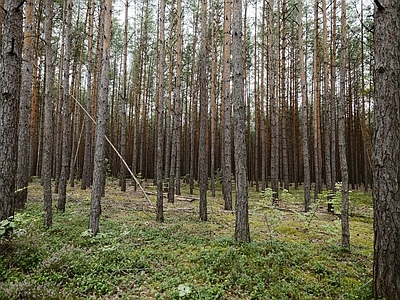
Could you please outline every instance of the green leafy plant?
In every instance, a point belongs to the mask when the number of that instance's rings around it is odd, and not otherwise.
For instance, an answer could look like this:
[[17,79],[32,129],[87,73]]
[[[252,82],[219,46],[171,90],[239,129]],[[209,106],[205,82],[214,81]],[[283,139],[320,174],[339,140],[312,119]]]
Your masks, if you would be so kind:
[[9,232],[15,228],[15,223],[13,219],[15,218],[12,218],[14,217],[10,218],[0,221],[0,238],[7,235],[8,231]]

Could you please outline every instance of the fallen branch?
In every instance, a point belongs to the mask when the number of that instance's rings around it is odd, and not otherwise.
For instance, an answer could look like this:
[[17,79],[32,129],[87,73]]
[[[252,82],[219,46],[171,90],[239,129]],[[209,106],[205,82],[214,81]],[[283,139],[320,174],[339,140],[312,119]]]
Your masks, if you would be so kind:
[[[129,172],[132,177],[138,185],[141,190],[145,196],[145,197],[150,204],[151,206],[152,204],[152,203],[145,191],[141,185],[139,181],[133,173],[126,162],[122,156],[112,143],[108,138],[107,136],[104,136],[106,140],[110,145],[115,152],[121,160]],[[95,125],[96,123],[96,122],[93,118],[82,105],[73,95],[70,95],[82,109],[92,121]]]

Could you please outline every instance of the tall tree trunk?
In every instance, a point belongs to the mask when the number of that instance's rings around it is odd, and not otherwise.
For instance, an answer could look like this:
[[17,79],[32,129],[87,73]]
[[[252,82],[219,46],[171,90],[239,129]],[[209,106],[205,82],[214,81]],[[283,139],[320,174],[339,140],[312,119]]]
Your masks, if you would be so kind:
[[168,56],[168,94],[167,109],[165,123],[165,149],[164,153],[165,157],[164,162],[164,178],[169,179],[170,170],[171,166],[171,158],[173,150],[172,147],[173,132],[174,118],[175,117],[174,110],[175,103],[174,103],[172,94],[173,88],[173,83],[174,57],[174,50],[172,50],[174,46],[173,32],[175,31],[174,15],[173,13],[175,0],[171,0],[171,7],[169,15],[169,35]]
[[314,157],[315,179],[315,193],[314,197],[317,198],[319,193],[321,193],[322,189],[322,165],[321,142],[321,132],[320,109],[320,74],[319,70],[320,66],[318,48],[319,50],[319,41],[318,18],[318,10],[319,0],[315,0],[314,7],[314,59],[313,65],[314,97]]
[[375,299],[387,299],[396,300],[400,299],[400,262],[399,258],[400,248],[400,190],[399,186],[400,166],[399,162],[400,158],[400,49],[400,2],[393,0],[375,1],[376,5],[374,17],[375,21],[374,41],[375,69],[374,75],[375,87],[374,118],[375,130],[374,134],[373,173],[374,228],[374,247],[373,286]]
[[104,189],[104,182],[105,176],[104,172],[105,164],[105,136],[107,124],[108,108],[109,75],[110,61],[111,29],[111,18],[112,0],[103,0],[101,8],[101,25],[100,34],[102,34],[101,55],[100,83],[97,108],[97,117],[94,161],[93,180],[93,184],[91,196],[91,204],[89,226],[92,234],[95,235],[99,232],[99,222],[101,211],[101,199]]
[[165,88],[164,81],[165,59],[165,0],[160,0],[159,7],[159,36],[158,63],[158,67],[157,88],[158,92],[157,109],[157,143],[156,166],[157,201],[156,208],[156,221],[160,222],[164,222],[163,207],[163,155],[164,151],[163,147],[164,141],[164,102]]
[[201,15],[201,21],[202,25],[201,38],[200,61],[200,124],[199,147],[199,176],[200,196],[199,211],[201,221],[207,221],[207,193],[208,179],[207,172],[208,174],[207,151],[206,145],[207,131],[207,122],[208,104],[207,97],[208,99],[207,86],[208,81],[207,78],[207,0],[202,0]]
[[62,212],[65,212],[66,198],[66,189],[68,177],[70,154],[69,144],[70,124],[70,75],[70,60],[71,40],[72,0],[68,0],[65,5],[65,9],[64,32],[65,38],[63,70],[62,97],[62,151],[61,168],[59,188],[59,196],[57,209]]
[[34,25],[33,21],[34,9],[34,0],[27,0],[25,8],[24,39],[24,43],[21,82],[21,93],[19,110],[20,112],[18,130],[18,160],[16,184],[16,188],[15,209],[24,209],[27,200],[28,190],[27,188],[30,176],[29,162],[30,138],[30,115],[32,95],[33,70],[34,48]]
[[282,9],[281,16],[282,20],[281,37],[281,56],[280,60],[281,64],[281,84],[280,82],[281,113],[282,116],[281,121],[282,157],[283,186],[285,190],[289,190],[289,174],[288,155],[288,151],[287,124],[287,103],[286,80],[286,47],[287,43],[286,28],[287,8],[286,0],[282,0]]
[[216,20],[215,24],[212,26],[211,45],[212,58],[211,75],[211,79],[212,83],[210,99],[210,114],[211,118],[210,123],[210,163],[211,191],[212,197],[215,197],[215,181],[216,159],[216,145],[217,141],[216,137],[217,133],[217,109],[217,67],[218,61],[217,57],[218,47],[218,42],[219,22],[217,12],[218,6],[215,4],[213,4],[212,13],[209,20]]
[[248,213],[248,191],[247,168],[246,133],[246,124],[244,94],[243,67],[243,59],[242,55],[243,47],[242,16],[242,0],[234,0],[232,20],[232,51],[233,83],[233,105],[235,118],[234,119],[234,144],[235,150],[234,154],[235,158],[236,203],[235,240],[243,242],[250,242],[250,235]]
[[[36,22],[35,33],[34,49],[35,53],[34,55],[33,72],[33,86],[31,102],[30,125],[30,147],[29,168],[31,177],[39,173],[38,163],[39,159],[38,148],[39,140],[38,142],[39,116],[39,93],[41,84],[40,77],[40,73],[39,64],[40,60],[39,55],[39,44],[40,40],[41,24],[40,22]],[[41,0],[38,4],[36,19],[40,20],[42,16],[43,8],[43,1]]]
[[265,21],[266,15],[265,17],[266,7],[266,0],[263,0],[262,16],[261,37],[262,35],[261,46],[261,69],[260,80],[261,84],[260,89],[261,89],[260,96],[260,121],[261,143],[261,190],[264,191],[267,186],[267,163],[266,130],[267,132],[266,123],[266,118],[264,106],[265,101],[266,97],[265,88],[266,90],[265,83],[265,48],[266,50],[265,43]]
[[[260,152],[260,139],[261,133],[260,129],[261,117],[261,111],[260,107],[261,107],[260,91],[258,69],[257,64],[258,66],[258,61],[257,61],[259,53],[256,51],[258,50],[257,43],[257,38],[258,34],[257,27],[257,23],[255,20],[254,25],[254,84],[254,108],[255,130],[254,137],[255,135],[254,142],[254,177],[256,188],[256,192],[259,192],[259,174],[260,166],[259,162]],[[255,3],[255,16],[257,16],[257,3]]]
[[177,51],[176,70],[175,93],[174,122],[172,147],[171,158],[171,164],[169,178],[169,193],[168,198],[170,202],[174,200],[174,196],[175,192],[179,195],[181,194],[180,187],[180,175],[181,171],[180,162],[181,157],[180,153],[181,143],[181,99],[182,65],[182,49],[183,45],[182,24],[182,0],[177,0]]
[[271,111],[271,185],[273,196],[273,203],[276,203],[278,200],[279,178],[279,117],[278,100],[276,96],[276,75],[275,64],[273,54],[273,31],[273,8],[274,4],[273,0],[269,1],[269,22],[268,45],[268,79],[270,99]]
[[14,215],[14,202],[16,182],[18,138],[18,113],[21,84],[20,76],[22,61],[23,35],[22,22],[23,9],[19,0],[6,0],[4,6],[5,13],[2,30],[2,51],[0,67],[1,74],[0,85],[1,90],[0,97],[0,177],[0,220],[6,219]]
[[367,192],[369,187],[371,169],[370,171],[370,145],[367,132],[367,121],[365,103],[365,76],[362,75],[365,73],[365,65],[364,42],[364,30],[363,1],[361,1],[361,10],[360,14],[361,22],[360,26],[361,38],[361,86],[362,108],[361,127],[364,161],[363,167],[364,175],[363,181],[364,187],[364,191]]
[[45,76],[46,76],[44,96],[44,114],[43,137],[43,149],[42,172],[42,178],[44,193],[44,213],[45,211],[44,224],[47,229],[52,225],[52,201],[51,178],[52,161],[53,127],[53,81],[53,73],[54,71],[53,66],[52,39],[52,27],[54,0],[46,0],[45,7],[45,15],[46,15],[44,32],[45,34],[45,47],[46,55]]
[[231,154],[231,111],[230,78],[231,70],[230,72],[231,61],[230,57],[231,47],[231,12],[232,0],[224,0],[224,16],[223,31],[224,35],[223,42],[223,60],[222,83],[222,93],[221,116],[221,120],[222,150],[222,189],[224,200],[224,210],[232,210],[232,182],[231,184],[232,177]]
[[333,4],[331,22],[332,26],[331,35],[332,36],[331,41],[331,91],[330,96],[331,110],[330,114],[331,124],[331,161],[332,185],[332,189],[335,193],[335,185],[337,176],[336,172],[336,157],[337,153],[336,146],[336,142],[337,128],[336,130],[337,123],[336,119],[337,119],[336,83],[336,50],[337,36],[336,32],[337,28],[336,24],[337,12],[337,1],[333,0]]
[[120,135],[120,152],[122,159],[120,165],[120,183],[121,191],[126,191],[126,168],[123,160],[126,160],[126,139],[127,141],[126,132],[127,128],[126,121],[126,104],[128,92],[127,89],[127,67],[128,45],[128,20],[129,2],[130,1],[126,0],[125,5],[124,35],[123,54],[123,81],[122,85],[123,85],[122,95],[120,98],[120,126],[121,130]]
[[348,194],[348,170],[346,154],[345,125],[346,90],[346,61],[347,43],[346,28],[347,24],[346,17],[346,0],[341,0],[341,7],[342,11],[341,20],[341,45],[340,68],[340,94],[338,126],[339,126],[339,148],[340,166],[342,181],[342,209],[341,213],[342,231],[342,247],[349,249],[350,247],[350,237],[349,222],[348,211],[349,207]]
[[[194,174],[196,169],[195,165],[197,150],[196,142],[197,138],[197,102],[197,88],[195,82],[195,77],[196,71],[191,72],[190,87],[190,107],[189,105],[190,113],[190,139],[189,165],[189,193],[193,195],[194,185]],[[192,47],[192,57],[195,58],[196,56],[197,33],[198,15],[199,14],[195,13],[193,22],[194,24],[193,28],[194,32]],[[192,59],[192,63],[191,66],[192,70],[196,69],[196,59]]]
[[303,153],[304,175],[304,210],[307,212],[310,208],[310,191],[311,187],[310,172],[309,151],[308,130],[308,103],[306,85],[305,63],[304,59],[303,38],[303,24],[302,19],[303,7],[302,0],[298,0],[298,33],[299,55],[299,63],[300,75],[301,87],[302,109],[302,143]]
[[92,112],[92,87],[93,89],[92,80],[92,75],[94,66],[92,54],[93,46],[93,34],[94,20],[95,0],[88,0],[88,8],[87,8],[89,16],[88,26],[88,35],[87,58],[87,71],[86,94],[87,99],[86,109],[88,113],[85,117],[85,138],[84,157],[82,178],[81,185],[81,189],[85,189],[91,185],[92,155],[92,122],[89,116]]
[[328,51],[327,28],[327,7],[326,0],[322,0],[323,26],[323,36],[322,40],[323,56],[323,94],[324,116],[324,132],[325,142],[324,140],[325,148],[325,179],[326,189],[332,191],[334,184],[332,183],[331,160],[331,103],[329,95],[332,91],[329,86],[328,59]]

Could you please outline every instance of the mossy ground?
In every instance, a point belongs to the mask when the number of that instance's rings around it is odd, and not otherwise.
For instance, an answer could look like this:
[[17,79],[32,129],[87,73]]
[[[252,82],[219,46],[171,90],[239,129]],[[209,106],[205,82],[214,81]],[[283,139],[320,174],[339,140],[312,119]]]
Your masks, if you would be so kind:
[[[100,234],[92,238],[87,230],[90,205],[90,190],[81,191],[78,183],[75,188],[68,188],[66,212],[62,214],[54,210],[54,223],[51,229],[45,230],[42,225],[42,189],[36,179],[29,189],[29,199],[26,210],[17,214],[17,227],[11,240],[0,240],[0,299],[371,299],[371,288],[373,248],[372,209],[371,195],[356,191],[350,194],[351,252],[345,250],[340,247],[341,234],[340,215],[327,213],[325,199],[314,201],[311,212],[303,213],[302,190],[282,191],[277,208],[272,206],[267,192],[262,194],[249,189],[249,210],[252,242],[247,244],[236,243],[233,238],[235,219],[233,212],[223,210],[222,192],[218,191],[216,197],[208,196],[208,222],[201,222],[198,217],[198,201],[177,200],[173,204],[165,202],[165,223],[156,223],[154,207],[130,185],[126,193],[120,192],[116,180],[108,179],[106,195],[102,200],[102,212]],[[155,192],[154,187],[147,183],[146,190]],[[184,185],[182,193],[187,196],[188,190]],[[155,204],[155,196],[150,196],[151,201]]]

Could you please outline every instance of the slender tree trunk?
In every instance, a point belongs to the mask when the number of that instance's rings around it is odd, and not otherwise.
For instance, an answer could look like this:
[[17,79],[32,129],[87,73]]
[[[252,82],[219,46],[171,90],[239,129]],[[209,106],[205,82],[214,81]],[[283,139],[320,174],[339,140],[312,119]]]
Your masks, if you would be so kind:
[[332,189],[335,193],[335,184],[337,180],[336,167],[336,161],[337,149],[336,142],[337,128],[336,130],[337,123],[336,119],[337,119],[336,84],[336,44],[337,40],[336,35],[337,25],[336,27],[337,9],[337,4],[336,0],[333,0],[332,16],[331,21],[332,25],[331,36],[332,34],[331,43],[331,91],[330,96],[331,110],[330,114],[331,124],[331,161],[332,185]]
[[311,188],[310,171],[309,152],[308,129],[308,103],[306,85],[305,64],[304,60],[303,39],[303,26],[302,17],[303,7],[302,0],[298,0],[298,32],[299,54],[299,63],[300,75],[301,87],[302,109],[302,129],[303,133],[302,138],[303,158],[304,170],[304,210],[307,212],[310,208],[310,192]]
[[14,199],[15,195],[17,163],[18,131],[18,116],[19,100],[21,85],[20,75],[22,62],[23,32],[22,28],[23,24],[22,18],[23,12],[23,8],[18,0],[6,0],[4,6],[5,13],[2,30],[2,51],[0,67],[1,74],[0,85],[1,90],[0,97],[0,201],[0,221],[13,216],[15,207]]
[[[367,132],[367,121],[365,103],[365,76],[361,75],[361,86],[362,108],[361,126],[364,161],[363,167],[364,175],[363,181],[364,187],[364,191],[367,192],[369,187],[371,169],[370,168],[370,145]],[[365,65],[364,42],[364,30],[363,1],[361,1],[361,11],[360,15],[361,21],[360,27],[361,35],[361,74],[365,74]]]
[[[121,129],[120,138],[120,153],[123,160],[126,160],[126,139],[127,141],[126,132],[127,128],[126,121],[126,104],[128,92],[127,87],[127,76],[128,76],[127,72],[128,40],[128,20],[129,2],[130,1],[126,0],[125,5],[124,35],[123,56],[123,81],[122,85],[123,85],[122,95],[120,98],[120,125]],[[121,191],[126,191],[126,169],[125,165],[121,159],[120,168],[120,183]]]
[[323,36],[322,40],[323,56],[323,92],[324,118],[324,126],[325,124],[324,132],[325,142],[324,140],[325,148],[325,179],[326,189],[332,191],[333,189],[332,179],[331,162],[331,104],[329,94],[331,92],[329,85],[328,60],[328,52],[327,29],[327,9],[326,0],[322,0],[323,24]]
[[19,110],[20,112],[18,130],[18,160],[16,184],[16,188],[15,209],[24,209],[27,200],[28,190],[27,188],[30,176],[29,161],[30,139],[30,116],[32,93],[33,71],[34,47],[34,25],[33,21],[34,9],[34,0],[27,0],[25,8],[24,39],[21,84],[21,93]]
[[231,70],[230,72],[231,61],[230,57],[231,45],[231,12],[232,0],[224,0],[224,14],[223,33],[224,33],[223,48],[222,95],[221,114],[221,130],[223,146],[222,147],[222,189],[224,200],[224,210],[232,210],[232,186],[231,179],[232,181],[231,150],[231,111],[230,78]]
[[260,121],[261,143],[261,190],[265,191],[267,184],[267,163],[266,130],[267,132],[266,123],[266,118],[264,106],[265,101],[266,97],[265,88],[265,47],[265,21],[266,15],[265,17],[266,7],[266,0],[263,0],[262,17],[262,22],[261,33],[262,37],[261,44],[261,70],[260,79],[261,85],[260,90],[261,88],[260,97]]
[[318,18],[318,6],[319,0],[315,0],[314,7],[314,59],[313,66],[314,93],[314,157],[315,179],[315,193],[314,198],[318,197],[322,190],[322,163],[321,144],[320,103],[320,74],[319,69],[320,67],[318,50],[319,48],[319,41]]
[[[30,123],[30,147],[29,168],[31,177],[39,173],[38,163],[39,159],[38,148],[38,144],[39,112],[39,103],[40,79],[40,75],[39,64],[40,60],[39,55],[39,50],[40,33],[41,29],[40,22],[36,22],[35,32],[34,47],[35,55],[34,53],[33,74],[33,86],[31,102]],[[38,4],[36,19],[41,19],[43,10],[43,1],[39,1]]]
[[164,165],[164,178],[169,179],[170,170],[171,166],[171,158],[173,150],[172,147],[173,132],[174,116],[174,108],[175,104],[173,101],[172,90],[173,92],[173,84],[174,56],[174,51],[172,50],[174,46],[173,35],[174,30],[175,31],[174,15],[172,12],[174,8],[174,4],[175,0],[171,0],[171,7],[169,15],[169,44],[167,48],[169,61],[168,62],[168,94],[167,109],[165,123],[165,146],[164,156],[165,154]]
[[207,136],[207,122],[208,104],[207,97],[208,99],[207,86],[208,81],[207,78],[207,0],[202,0],[201,15],[202,26],[201,37],[200,62],[200,125],[199,148],[199,176],[200,196],[199,211],[201,221],[207,221],[207,194],[208,178],[207,173],[208,169],[206,141]]
[[275,71],[276,73],[273,55],[273,8],[274,2],[271,0],[269,3],[269,22],[268,45],[268,68],[269,66],[268,78],[270,99],[271,111],[271,184],[273,196],[273,203],[276,203],[278,201],[279,177],[279,118],[278,101],[276,95],[276,81],[275,83],[276,76]]
[[109,71],[110,65],[111,26],[111,18],[112,0],[103,0],[101,8],[102,19],[100,33],[103,33],[103,38],[101,46],[101,60],[100,83],[97,107],[97,117],[94,161],[93,180],[93,184],[91,196],[91,204],[89,226],[92,234],[95,235],[99,232],[99,222],[101,211],[101,199],[104,189],[104,182],[105,176],[104,172],[105,164],[105,136],[107,124],[108,112]]
[[[196,147],[197,133],[197,101],[197,94],[195,80],[195,76],[196,72],[192,71],[191,73],[190,86],[190,107],[189,105],[190,113],[190,141],[189,164],[189,193],[193,195],[194,185],[194,174],[196,169],[195,164],[197,151]],[[192,57],[194,58],[196,57],[197,31],[198,18],[198,14],[194,14],[194,28],[192,48]],[[191,66],[192,70],[196,70],[196,60],[192,58],[192,62]]]
[[280,58],[281,66],[281,82],[280,86],[281,104],[281,116],[282,114],[281,123],[282,153],[282,163],[283,181],[283,185],[285,190],[289,190],[289,173],[288,154],[287,121],[287,103],[286,80],[286,59],[287,43],[286,28],[287,8],[286,0],[282,0],[282,10],[281,15],[282,21],[281,36],[281,60]]
[[341,45],[340,68],[340,94],[338,126],[342,130],[339,130],[339,149],[340,165],[342,181],[342,210],[341,214],[342,230],[342,247],[349,249],[350,247],[350,236],[348,212],[349,207],[348,194],[348,170],[346,154],[345,125],[346,89],[346,61],[347,43],[346,28],[347,24],[346,17],[346,0],[341,0],[341,7],[342,11],[341,20]]
[[164,82],[165,58],[165,0],[160,0],[159,9],[159,41],[158,68],[157,87],[158,91],[157,110],[157,145],[156,168],[157,197],[157,201],[156,208],[157,212],[156,217],[156,222],[164,222],[163,207],[163,176],[162,172],[163,168],[163,155],[164,151],[163,147],[164,141],[164,100],[165,91]]
[[[183,45],[182,24],[182,0],[177,0],[177,50],[176,71],[175,94],[175,103],[174,120],[173,137],[171,159],[171,163],[169,187],[169,194],[168,199],[173,202],[174,198],[174,194],[180,194],[180,175],[181,171],[180,162],[181,156],[180,152],[181,144],[180,146],[181,134],[181,99],[182,65],[182,49]],[[176,184],[173,182],[176,181]]]
[[57,209],[62,212],[65,212],[66,198],[66,188],[67,184],[70,159],[69,139],[70,129],[70,75],[70,58],[71,42],[72,10],[72,0],[67,0],[65,8],[66,10],[64,24],[65,45],[64,52],[62,95],[62,149],[61,168],[59,188],[59,196]]
[[213,4],[212,15],[211,13],[210,20],[217,20],[212,27],[211,46],[212,58],[211,77],[212,83],[210,99],[210,113],[211,117],[210,124],[210,149],[210,167],[211,185],[211,189],[212,197],[215,197],[215,181],[216,159],[216,146],[217,140],[216,138],[217,130],[217,69],[218,59],[217,61],[218,43],[218,37],[219,23],[217,19],[218,17],[216,11],[217,9],[216,4]]
[[45,73],[46,79],[45,83],[44,114],[43,137],[43,147],[42,174],[42,178],[44,193],[44,213],[45,211],[44,224],[47,229],[52,226],[52,202],[51,179],[53,132],[53,93],[53,56],[51,44],[52,38],[52,30],[53,10],[54,4],[53,0],[46,0],[45,9],[45,16],[46,14],[44,33],[45,31],[45,44],[46,58]]
[[400,77],[400,14],[400,2],[393,0],[386,1],[374,1],[381,6],[376,6],[374,15],[375,23],[374,39],[375,43],[374,51],[375,63],[374,79],[375,83],[374,121],[375,129],[374,135],[373,172],[374,229],[374,253],[373,276],[373,287],[375,299],[384,299],[396,300],[400,299],[400,262],[399,258],[400,248],[400,190],[399,186],[400,166]]
[[[259,52],[258,54],[257,39],[258,34],[257,27],[257,22],[254,22],[254,110],[255,108],[254,115],[255,121],[254,156],[254,177],[256,188],[256,192],[259,192],[259,176],[260,166],[259,162],[260,152],[260,140],[261,132],[260,128],[261,118],[261,106],[260,91],[258,69],[258,58]],[[257,16],[257,2],[255,5],[255,16]]]
[[[90,116],[92,112],[92,74],[94,65],[92,56],[93,44],[93,30],[94,20],[95,0],[88,0],[88,8],[87,8],[89,16],[88,27],[88,35],[87,58],[87,74],[86,91],[87,99],[86,110]],[[85,138],[84,157],[82,178],[81,185],[81,189],[85,189],[91,185],[92,155],[92,142],[91,144],[92,136],[92,122],[89,116],[85,115]]]
[[242,0],[234,0],[232,20],[232,51],[233,83],[233,93],[234,123],[235,170],[236,192],[236,210],[235,237],[236,241],[245,242],[250,242],[250,235],[248,213],[248,191],[247,168],[246,133],[245,112],[244,93],[243,70],[243,59],[242,55],[243,47],[242,16]]

